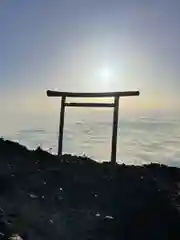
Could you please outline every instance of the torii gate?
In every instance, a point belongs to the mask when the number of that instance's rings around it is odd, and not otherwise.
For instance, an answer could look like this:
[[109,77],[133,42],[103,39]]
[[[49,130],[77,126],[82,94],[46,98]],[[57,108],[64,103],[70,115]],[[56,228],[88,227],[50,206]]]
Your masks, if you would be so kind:
[[[98,93],[92,92],[94,93],[87,92],[89,93],[68,92],[63,92],[47,90],[47,96],[50,97],[61,97],[61,102],[60,121],[59,130],[58,151],[58,156],[62,155],[63,140],[63,136],[64,122],[65,107],[112,107],[114,108],[113,117],[113,128],[112,135],[111,156],[111,162],[114,166],[116,163],[117,136],[118,120],[119,100],[120,97],[135,96],[139,96],[140,92],[139,91],[135,91],[115,92],[102,92]],[[98,98],[113,97],[115,102],[111,103],[82,103],[70,102],[66,102],[66,97],[81,98]]]

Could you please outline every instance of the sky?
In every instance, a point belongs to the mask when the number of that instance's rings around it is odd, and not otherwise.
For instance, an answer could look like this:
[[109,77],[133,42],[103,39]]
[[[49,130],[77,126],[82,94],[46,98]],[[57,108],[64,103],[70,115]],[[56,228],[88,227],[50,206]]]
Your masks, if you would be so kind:
[[0,0],[0,110],[5,119],[9,116],[29,116],[33,114],[45,115],[58,108],[59,100],[48,99],[45,93],[46,89],[58,89],[62,91],[111,91],[140,90],[141,94],[139,97],[131,97],[123,101],[124,107],[129,111],[134,110],[140,112],[154,110],[161,111],[180,112],[180,82],[179,78],[180,74],[180,30],[179,26],[180,20],[180,0],[174,0],[48,0]]

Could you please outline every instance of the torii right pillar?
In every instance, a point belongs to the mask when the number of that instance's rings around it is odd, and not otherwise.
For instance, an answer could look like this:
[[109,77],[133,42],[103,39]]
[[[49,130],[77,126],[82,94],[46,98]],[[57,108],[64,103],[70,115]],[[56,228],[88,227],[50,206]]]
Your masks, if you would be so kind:
[[117,139],[118,123],[119,107],[119,99],[120,97],[129,96],[139,96],[140,92],[139,91],[135,91],[133,92],[125,92],[117,94],[114,97],[114,103],[113,120],[113,125],[112,134],[111,151],[111,161],[112,165],[115,165],[116,163],[117,147]]

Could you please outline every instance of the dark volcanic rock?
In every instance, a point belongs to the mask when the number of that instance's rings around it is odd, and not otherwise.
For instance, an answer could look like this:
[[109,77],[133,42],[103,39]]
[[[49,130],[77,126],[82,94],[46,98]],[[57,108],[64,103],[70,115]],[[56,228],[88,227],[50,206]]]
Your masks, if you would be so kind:
[[33,152],[18,144],[0,139],[0,205],[1,209],[0,214],[0,235],[6,239],[14,233],[17,233],[25,239],[68,239],[88,240],[92,239],[96,240],[135,239],[139,240],[144,239],[148,240],[153,239],[179,239],[180,235],[180,218],[179,214],[180,200],[179,185],[180,187],[180,170],[162,165],[154,164],[143,166],[134,166],[118,165],[113,169],[109,163],[99,164],[88,158],[66,155],[60,158],[52,155],[39,148]]

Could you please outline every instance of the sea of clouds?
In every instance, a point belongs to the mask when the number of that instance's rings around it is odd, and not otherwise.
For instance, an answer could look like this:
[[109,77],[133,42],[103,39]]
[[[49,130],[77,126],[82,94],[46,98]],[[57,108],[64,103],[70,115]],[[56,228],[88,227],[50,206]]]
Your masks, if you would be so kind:
[[[158,116],[133,117],[121,116],[119,121],[117,151],[117,161],[121,163],[130,164],[143,164],[152,162],[156,162],[173,166],[180,166],[180,118],[174,118]],[[80,155],[84,154],[98,161],[109,161],[110,157],[111,147],[112,123],[112,113],[95,112],[82,114],[84,115],[76,113],[75,115],[67,113],[65,122],[63,152]],[[5,132],[2,136],[6,139],[16,140],[32,149],[38,146],[53,153],[57,153],[58,127],[58,115],[46,117],[32,119],[27,123],[11,126],[11,130]]]

